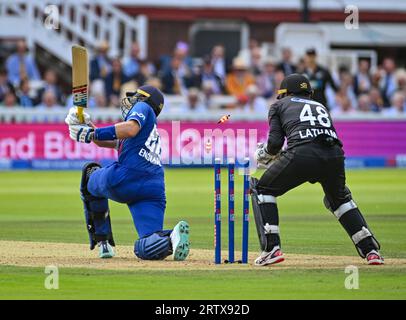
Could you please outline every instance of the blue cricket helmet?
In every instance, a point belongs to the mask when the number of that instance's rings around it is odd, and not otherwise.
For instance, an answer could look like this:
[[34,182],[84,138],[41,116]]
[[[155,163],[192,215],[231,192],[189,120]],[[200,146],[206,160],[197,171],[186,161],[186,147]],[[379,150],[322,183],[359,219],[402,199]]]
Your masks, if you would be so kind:
[[153,109],[156,116],[158,116],[162,110],[164,105],[164,98],[162,92],[157,88],[150,85],[145,85],[140,87],[134,92],[126,92],[126,98],[123,99],[121,106],[124,119],[125,116],[134,104],[140,101],[145,102]]

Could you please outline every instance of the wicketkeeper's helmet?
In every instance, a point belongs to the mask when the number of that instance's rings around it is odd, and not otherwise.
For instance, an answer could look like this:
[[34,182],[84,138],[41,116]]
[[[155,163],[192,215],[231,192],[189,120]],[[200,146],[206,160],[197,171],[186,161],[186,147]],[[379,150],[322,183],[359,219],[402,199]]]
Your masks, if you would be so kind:
[[312,89],[309,81],[308,78],[303,75],[296,73],[286,76],[281,83],[280,88],[277,93],[278,93],[277,99],[281,99],[287,95],[294,94],[302,94],[311,96],[313,94],[313,90]]

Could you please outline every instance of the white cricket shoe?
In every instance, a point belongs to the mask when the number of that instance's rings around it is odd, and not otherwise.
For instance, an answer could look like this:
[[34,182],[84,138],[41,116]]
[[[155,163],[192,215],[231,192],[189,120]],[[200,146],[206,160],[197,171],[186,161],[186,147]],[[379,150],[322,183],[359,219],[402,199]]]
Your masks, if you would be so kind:
[[255,260],[254,265],[257,266],[265,266],[267,265],[279,263],[284,261],[284,256],[279,246],[275,246],[270,252],[263,251],[259,257]]
[[105,258],[111,258],[115,256],[114,250],[112,246],[107,242],[109,241],[100,241],[99,243],[98,241],[99,253],[99,257],[104,259]]
[[176,261],[182,261],[186,259],[189,253],[190,248],[189,231],[189,224],[185,221],[180,221],[174,228],[170,236],[171,242],[172,242],[173,258]]

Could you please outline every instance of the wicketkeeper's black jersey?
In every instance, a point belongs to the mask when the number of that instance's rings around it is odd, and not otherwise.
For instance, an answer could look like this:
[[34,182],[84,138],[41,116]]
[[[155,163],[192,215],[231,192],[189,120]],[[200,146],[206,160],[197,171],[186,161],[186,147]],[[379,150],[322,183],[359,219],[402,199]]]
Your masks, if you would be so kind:
[[326,107],[320,103],[305,97],[295,96],[286,96],[275,103],[271,106],[268,116],[270,127],[267,149],[269,153],[274,154],[278,153],[284,144],[284,139],[286,136],[288,150],[300,145],[311,142],[316,138],[320,136],[325,137],[331,137],[341,144],[339,140],[330,115]]

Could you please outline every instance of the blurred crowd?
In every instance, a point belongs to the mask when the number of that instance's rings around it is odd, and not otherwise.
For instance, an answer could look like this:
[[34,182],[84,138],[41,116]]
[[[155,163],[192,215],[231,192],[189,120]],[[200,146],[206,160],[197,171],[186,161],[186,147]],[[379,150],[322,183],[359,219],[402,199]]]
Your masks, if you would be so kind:
[[[220,107],[239,109],[246,112],[266,112],[270,104],[276,100],[276,93],[284,76],[296,72],[304,74],[308,77],[314,90],[314,98],[328,107],[333,115],[374,112],[390,115],[404,114],[406,110],[406,70],[399,68],[391,57],[383,57],[378,67],[373,69],[368,59],[360,59],[354,75],[344,65],[337,70],[330,70],[320,65],[316,49],[309,48],[298,61],[293,61],[292,53],[289,48],[282,48],[279,60],[267,55],[262,46],[255,40],[251,38],[248,48],[243,50],[230,61],[227,60],[224,46],[220,44],[213,47],[207,56],[197,58],[189,56],[189,43],[180,41],[176,44],[171,54],[161,56],[159,60],[154,62],[140,56],[140,46],[134,42],[125,58],[110,58],[108,43],[100,43],[90,62],[90,90],[89,107],[108,108],[118,107],[123,92],[135,90],[139,86],[146,84],[157,86],[167,95],[180,95],[184,97],[184,104],[178,109],[182,112],[204,112],[213,107],[213,99],[217,96],[229,95],[234,98]],[[8,57],[4,64],[0,66],[0,108],[18,106],[41,109],[73,105],[70,93],[70,89],[62,86],[54,69],[50,68],[41,74],[24,41],[18,41],[15,52]],[[166,109],[171,109],[170,104]]]

